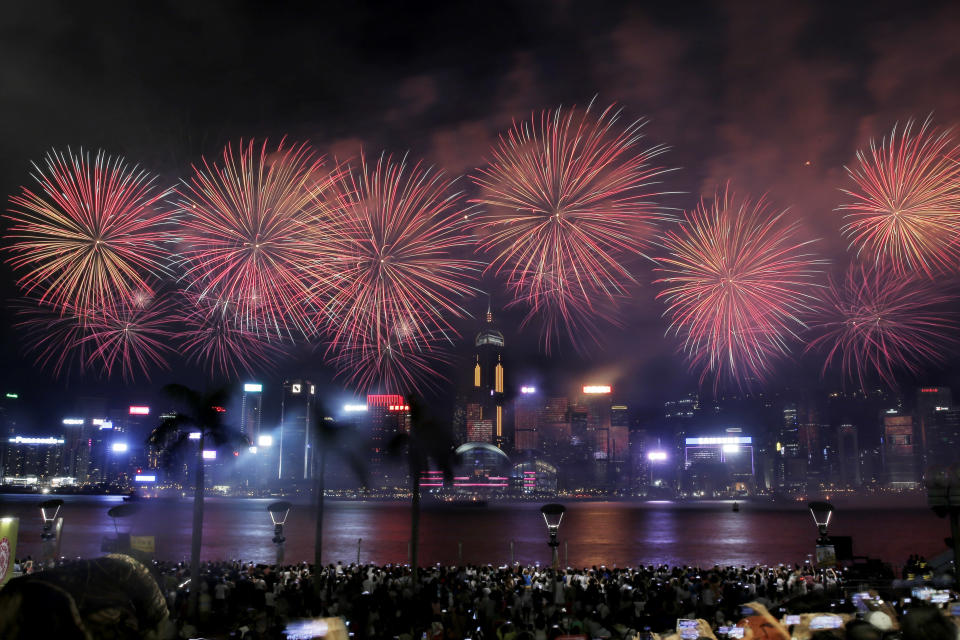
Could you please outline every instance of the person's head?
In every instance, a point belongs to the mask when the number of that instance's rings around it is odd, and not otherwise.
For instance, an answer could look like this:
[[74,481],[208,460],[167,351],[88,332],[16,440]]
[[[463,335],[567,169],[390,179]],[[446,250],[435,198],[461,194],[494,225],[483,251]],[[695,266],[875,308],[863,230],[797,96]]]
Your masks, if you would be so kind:
[[868,622],[863,620],[853,620],[845,626],[847,640],[882,640],[882,631]]
[[937,608],[928,606],[912,608],[900,622],[904,640],[957,640],[957,627],[945,618]]

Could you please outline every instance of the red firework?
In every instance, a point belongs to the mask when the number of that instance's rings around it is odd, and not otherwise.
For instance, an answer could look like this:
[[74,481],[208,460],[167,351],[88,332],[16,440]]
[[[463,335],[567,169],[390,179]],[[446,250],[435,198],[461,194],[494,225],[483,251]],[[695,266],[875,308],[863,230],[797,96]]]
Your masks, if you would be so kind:
[[871,254],[876,265],[889,265],[895,273],[910,274],[919,269],[929,276],[940,270],[956,270],[960,252],[960,150],[947,131],[939,132],[933,129],[927,119],[916,134],[912,132],[913,122],[909,120],[898,134],[897,127],[878,145],[871,141],[869,151],[857,151],[858,167],[846,169],[857,187],[844,191],[854,200],[843,204],[838,209],[846,212],[843,230],[858,254]]
[[324,195],[339,176],[323,170],[324,161],[305,144],[287,147],[282,142],[275,148],[251,141],[240,145],[236,153],[230,144],[223,151],[222,164],[203,162],[188,183],[184,182],[177,190],[183,235],[182,257],[188,289],[202,296],[224,301],[235,316],[231,321],[244,330],[279,335],[288,334],[294,327],[304,334],[313,333],[309,310],[311,294],[318,279],[322,281],[326,272],[324,234],[314,232],[313,225],[331,213],[326,207]]
[[666,286],[657,296],[666,300],[671,330],[681,337],[692,368],[701,370],[701,382],[713,375],[715,389],[722,378],[742,386],[751,379],[762,379],[769,371],[773,359],[788,352],[787,340],[802,326],[800,314],[808,309],[814,298],[811,291],[820,263],[807,249],[813,241],[800,241],[798,225],[787,221],[784,212],[772,212],[763,198],[754,203],[747,199],[739,200],[729,190],[717,193],[711,205],[701,201],[680,226],[665,233],[661,243],[666,254],[658,259],[663,276],[655,282]]
[[204,367],[211,378],[233,378],[241,371],[249,374],[272,368],[274,361],[285,352],[275,341],[271,342],[262,334],[258,334],[239,325],[236,320],[238,315],[231,303],[189,293],[177,319],[182,326],[176,337],[182,353],[190,363]]
[[443,348],[447,341],[444,336],[438,339],[413,341],[398,339],[381,343],[354,343],[339,350],[331,361],[337,371],[336,377],[342,379],[353,389],[360,393],[377,392],[405,393],[421,392],[425,389],[436,389],[444,376],[438,371],[437,366],[449,362],[449,353]]
[[142,292],[130,299],[110,306],[102,313],[95,314],[95,320],[88,325],[88,334],[83,340],[93,345],[87,361],[90,366],[98,369],[108,379],[115,371],[119,367],[123,380],[131,380],[141,373],[149,380],[149,370],[155,366],[164,369],[168,368],[166,357],[175,352],[170,343],[175,333],[176,318],[169,300],[165,297],[146,297]]
[[24,333],[23,349],[34,357],[38,368],[49,371],[56,378],[82,372],[86,369],[94,346],[88,339],[91,334],[90,327],[94,319],[92,312],[82,312],[68,305],[57,307],[32,299],[26,299],[16,303],[19,318],[14,327]]
[[471,218],[470,225],[480,237],[480,247],[493,256],[489,269],[504,277],[516,303],[529,307],[524,324],[539,316],[543,321],[543,338],[546,351],[564,331],[578,347],[582,333],[595,334],[594,319],[600,317],[612,321],[616,318],[605,310],[625,294],[634,279],[625,261],[642,254],[656,221],[664,217],[654,199],[663,193],[657,191],[657,180],[668,170],[651,163],[667,149],[661,146],[640,148],[642,120],[621,127],[618,123],[620,112],[611,105],[596,117],[590,107],[581,112],[575,109],[546,111],[526,123],[515,123],[492,151],[492,163],[472,178],[482,191],[476,202],[488,208]]
[[441,174],[418,164],[411,168],[382,154],[374,166],[361,156],[359,170],[347,173],[342,182],[343,206],[335,223],[322,230],[329,240],[334,276],[322,311],[330,328],[328,355],[333,354],[342,369],[351,367],[351,354],[364,362],[388,362],[387,346],[409,354],[427,354],[433,351],[426,346],[438,339],[448,339],[456,334],[449,319],[467,315],[457,301],[472,294],[476,263],[456,256],[469,250],[471,239],[461,228],[464,212],[460,195],[451,191],[452,183]]
[[856,265],[849,269],[843,282],[833,282],[811,310],[811,327],[819,335],[807,345],[807,350],[817,349],[827,351],[823,373],[838,361],[844,378],[857,381],[866,390],[868,382],[879,379],[892,388],[896,387],[895,373],[899,369],[915,375],[921,372],[921,364],[944,362],[949,347],[956,346],[959,326],[954,314],[944,312],[944,307],[956,299],[952,294],[943,292],[941,286],[925,278],[898,275],[890,268],[878,270]]
[[164,226],[165,213],[157,206],[169,191],[155,189],[155,178],[135,166],[131,167],[121,158],[112,158],[100,150],[91,162],[89,152],[74,155],[69,149],[66,154],[53,150],[47,156],[43,167],[34,164],[34,177],[43,191],[39,193],[22,186],[21,194],[10,198],[12,207],[6,216],[12,223],[6,238],[11,241],[7,249],[13,256],[7,260],[21,274],[17,282],[27,295],[36,296],[40,302],[61,308],[65,315],[103,309],[116,300],[128,299],[134,291],[147,288],[146,276],[160,273],[169,252],[163,246],[166,238]]
[[175,320],[168,301],[162,297],[137,295],[132,299],[109,304],[101,309],[85,312],[62,306],[57,307],[31,300],[22,303],[18,312],[22,319],[16,326],[25,332],[27,351],[35,355],[37,366],[50,370],[55,377],[77,373],[91,372],[108,379],[118,370],[124,380],[133,380],[142,375],[148,379],[152,367],[167,368],[166,356],[174,352],[168,341],[174,335],[173,326]]

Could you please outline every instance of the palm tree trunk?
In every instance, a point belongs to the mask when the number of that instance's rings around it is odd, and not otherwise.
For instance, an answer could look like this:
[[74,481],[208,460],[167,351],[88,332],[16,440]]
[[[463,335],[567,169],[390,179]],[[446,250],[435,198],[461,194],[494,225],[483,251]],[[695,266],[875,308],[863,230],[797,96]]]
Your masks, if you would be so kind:
[[204,500],[204,461],[202,456],[204,440],[201,435],[196,456],[195,489],[193,507],[193,516],[191,554],[190,618],[196,619],[198,608],[201,578],[200,569],[200,558],[202,543],[202,535]]
[[418,562],[419,540],[420,510],[420,474],[417,470],[413,475],[412,482],[413,486],[411,520],[411,562],[413,586],[414,591],[416,592],[418,581]]
[[326,443],[318,442],[321,448],[319,454],[319,467],[315,475],[314,488],[316,499],[315,545],[314,556],[314,590],[319,601],[322,591],[319,577],[322,566],[322,557],[323,535],[325,477],[326,455]]

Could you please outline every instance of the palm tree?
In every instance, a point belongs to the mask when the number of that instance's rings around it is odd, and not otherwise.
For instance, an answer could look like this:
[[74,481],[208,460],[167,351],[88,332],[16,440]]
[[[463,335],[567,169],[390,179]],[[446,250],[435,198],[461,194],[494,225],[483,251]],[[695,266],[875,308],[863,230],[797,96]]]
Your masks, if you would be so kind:
[[411,484],[411,534],[410,549],[413,585],[417,585],[418,569],[420,506],[420,485],[422,473],[430,469],[431,462],[437,466],[447,480],[453,478],[454,450],[454,442],[449,429],[445,429],[433,419],[427,416],[416,397],[411,395],[406,398],[410,413],[410,432],[396,434],[388,445],[388,452],[393,456],[406,458]]
[[221,389],[210,392],[200,392],[178,384],[165,385],[163,390],[178,406],[178,411],[164,417],[148,438],[148,444],[153,448],[169,454],[175,453],[191,440],[190,433],[200,433],[196,447],[193,451],[195,474],[191,554],[190,616],[196,615],[199,595],[200,571],[204,501],[204,465],[202,453],[207,443],[211,441],[216,448],[235,441],[246,441],[243,437],[230,432],[223,420],[225,404],[229,396],[228,389]]
[[366,481],[366,468],[362,459],[356,452],[355,448],[345,441],[343,430],[337,427],[335,422],[326,416],[323,408],[319,406],[314,423],[314,430],[318,453],[316,469],[314,476],[314,497],[316,501],[315,542],[314,564],[315,578],[313,582],[316,595],[320,597],[321,585],[318,577],[322,564],[325,477],[328,451],[335,451],[344,455],[354,472],[364,485]]

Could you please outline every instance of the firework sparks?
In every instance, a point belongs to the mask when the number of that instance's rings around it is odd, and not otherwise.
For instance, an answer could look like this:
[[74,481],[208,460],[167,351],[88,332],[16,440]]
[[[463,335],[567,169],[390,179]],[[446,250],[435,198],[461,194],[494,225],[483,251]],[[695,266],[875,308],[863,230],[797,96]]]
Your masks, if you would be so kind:
[[117,304],[111,305],[102,313],[95,314],[94,321],[88,324],[88,335],[82,339],[92,344],[92,349],[87,359],[88,365],[99,369],[108,379],[118,367],[124,380],[131,380],[141,373],[148,379],[150,368],[157,367],[163,369],[168,369],[166,357],[174,352],[169,342],[175,334],[175,315],[167,298],[163,297],[144,298],[142,294]]
[[330,361],[336,370],[336,376],[361,393],[374,392],[420,392],[424,389],[437,388],[444,377],[438,370],[438,366],[449,362],[449,353],[443,348],[447,342],[444,336],[433,339],[420,337],[417,342],[400,338],[391,338],[384,336],[381,342],[353,342],[348,346],[342,347]]
[[489,269],[504,277],[516,303],[529,307],[524,324],[539,316],[543,321],[543,338],[546,351],[564,331],[579,346],[581,329],[594,335],[594,318],[616,319],[604,310],[625,295],[634,278],[625,262],[641,254],[657,221],[665,217],[655,202],[657,180],[668,170],[651,163],[667,148],[660,146],[640,148],[642,120],[620,127],[618,123],[620,112],[611,105],[596,117],[591,108],[547,111],[525,123],[516,123],[492,151],[492,163],[472,177],[483,193],[475,202],[488,208],[471,219],[470,225],[480,237],[480,247],[492,256]]
[[131,167],[121,158],[112,158],[100,150],[91,161],[90,153],[63,153],[53,150],[47,156],[43,167],[35,165],[34,178],[43,190],[41,194],[22,186],[20,195],[10,197],[12,207],[5,216],[12,222],[6,238],[11,241],[6,249],[13,255],[7,260],[20,274],[18,284],[27,295],[36,297],[43,303],[62,308],[65,315],[106,308],[112,301],[128,299],[135,290],[148,288],[145,278],[162,272],[167,253],[163,247],[165,238],[164,213],[157,204],[169,191],[155,189],[155,178],[135,166]]
[[22,332],[24,337],[23,346],[25,352],[34,356],[37,367],[50,372],[56,378],[82,372],[86,369],[94,346],[88,339],[91,333],[89,328],[94,318],[92,312],[83,312],[67,305],[56,307],[30,298],[16,303],[18,320],[13,327]]
[[942,362],[949,347],[956,346],[959,325],[954,314],[944,313],[943,307],[956,299],[951,294],[942,292],[931,280],[895,274],[891,268],[872,269],[858,264],[849,269],[842,283],[832,283],[811,310],[811,327],[819,335],[808,344],[807,350],[827,350],[823,373],[837,362],[845,379],[855,380],[866,390],[868,382],[878,379],[892,388],[896,387],[896,370],[904,370],[916,375],[923,364]]
[[276,343],[266,340],[264,336],[239,326],[236,322],[237,314],[231,303],[193,294],[187,294],[183,309],[176,319],[183,325],[176,337],[180,344],[180,350],[189,363],[201,366],[212,377],[236,377],[241,371],[248,374],[271,368],[273,362],[285,352]]
[[665,233],[662,242],[666,254],[658,259],[661,276],[656,282],[666,286],[657,296],[666,300],[671,331],[681,337],[692,368],[701,370],[701,382],[713,375],[715,388],[722,378],[742,386],[749,379],[761,379],[768,373],[772,360],[788,352],[787,340],[803,325],[799,317],[813,301],[811,288],[818,273],[818,261],[807,251],[812,241],[799,241],[798,225],[785,220],[785,212],[774,213],[763,199],[753,204],[749,199],[738,199],[729,190],[717,194],[711,204],[701,201],[678,228]]
[[471,283],[477,271],[476,262],[454,257],[471,245],[471,239],[462,229],[463,210],[460,194],[451,192],[452,183],[442,175],[418,164],[409,169],[405,161],[395,162],[391,157],[381,156],[374,166],[361,157],[359,170],[351,172],[342,180],[343,206],[336,224],[324,232],[331,240],[334,269],[333,287],[323,309],[330,328],[328,352],[363,353],[363,360],[386,361],[385,347],[400,344],[406,353],[430,353],[426,346],[436,337],[449,340],[456,335],[449,318],[468,315],[456,301],[474,293]]
[[843,232],[859,255],[872,254],[876,265],[890,265],[895,273],[906,274],[919,270],[929,275],[942,270],[956,269],[960,251],[958,236],[960,229],[960,151],[947,131],[936,132],[926,120],[914,136],[912,120],[898,132],[897,125],[878,145],[872,140],[868,152],[857,151],[858,166],[846,170],[857,186],[844,192],[854,199],[838,208],[846,212]]
[[288,335],[293,327],[307,336],[313,331],[309,313],[311,290],[317,290],[315,282],[325,280],[323,234],[314,232],[311,225],[331,213],[326,207],[323,195],[338,178],[337,171],[323,171],[324,161],[306,145],[270,148],[265,140],[260,146],[251,141],[240,145],[236,153],[229,144],[224,150],[222,165],[208,163],[196,168],[192,178],[177,189],[179,210],[183,226],[183,262],[188,288],[199,295],[228,302],[227,307],[236,314],[235,323],[245,331],[264,332],[270,335]]

